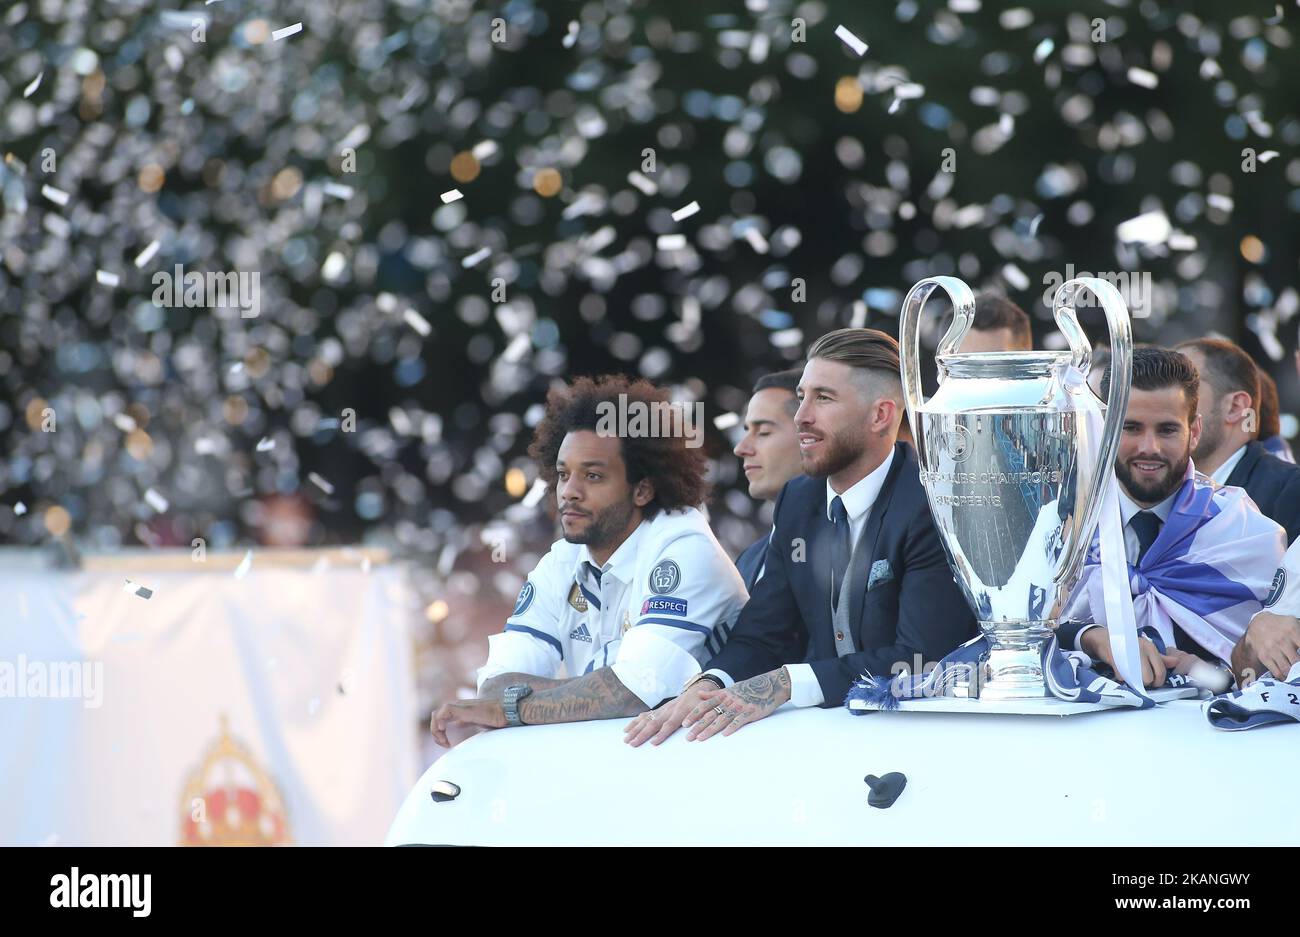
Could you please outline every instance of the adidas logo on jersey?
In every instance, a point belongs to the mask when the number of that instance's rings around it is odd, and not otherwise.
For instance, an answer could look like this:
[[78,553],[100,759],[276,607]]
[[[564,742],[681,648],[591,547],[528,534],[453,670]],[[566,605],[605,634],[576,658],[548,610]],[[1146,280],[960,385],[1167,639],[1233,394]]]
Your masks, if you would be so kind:
[[571,640],[582,641],[592,643],[592,637],[586,626],[585,621],[576,628],[570,632],[569,637]]

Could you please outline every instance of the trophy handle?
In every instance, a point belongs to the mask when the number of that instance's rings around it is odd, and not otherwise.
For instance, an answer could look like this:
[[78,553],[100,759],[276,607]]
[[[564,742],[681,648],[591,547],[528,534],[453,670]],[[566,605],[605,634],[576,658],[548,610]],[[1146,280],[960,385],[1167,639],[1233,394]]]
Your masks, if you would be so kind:
[[1059,328],[1069,341],[1073,364],[1085,377],[1091,366],[1092,348],[1078,322],[1074,304],[1081,290],[1088,289],[1100,301],[1106,315],[1111,343],[1111,380],[1106,405],[1107,409],[1097,467],[1084,503],[1089,506],[1083,530],[1091,530],[1100,511],[1102,489],[1115,459],[1130,395],[1132,342],[1130,315],[1124,299],[1114,285],[1097,277],[1078,277],[1063,283],[1056,292],[1053,302],[1055,319]]
[[[921,279],[909,291],[904,301],[900,325],[901,377],[909,423],[915,435],[919,430],[915,411],[925,403],[920,375],[919,334],[920,314],[926,301],[936,288],[942,288],[948,295],[954,310],[954,320],[938,344],[936,356],[954,353],[972,326],[975,314],[975,302],[973,294],[964,281],[950,276],[935,276]],[[946,375],[941,365],[938,378],[941,384]]]

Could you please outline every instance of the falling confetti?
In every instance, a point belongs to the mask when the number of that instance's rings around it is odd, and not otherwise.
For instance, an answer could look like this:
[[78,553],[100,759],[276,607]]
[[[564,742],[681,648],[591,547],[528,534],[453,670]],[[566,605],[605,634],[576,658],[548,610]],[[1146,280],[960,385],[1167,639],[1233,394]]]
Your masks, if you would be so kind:
[[492,250],[487,247],[483,247],[462,259],[462,267],[467,269],[475,266],[480,262],[490,256]]
[[685,206],[671,213],[672,221],[680,221],[692,216],[700,211],[700,206],[698,201],[693,201]]
[[308,472],[308,480],[318,487],[327,495],[332,495],[334,491],[334,486],[329,482],[318,474],[314,472]]
[[403,318],[406,323],[420,335],[426,337],[432,332],[432,327],[427,321],[419,312],[412,308],[407,308],[403,314]]
[[154,511],[160,514],[164,513],[168,510],[169,504],[168,500],[161,494],[153,488],[148,488],[144,494],[144,499]]
[[463,197],[462,193],[457,189],[453,189],[441,194],[441,201],[445,204],[453,202],[462,199]]
[[234,571],[234,578],[239,579],[243,579],[247,574],[251,568],[253,557],[253,552],[250,548],[245,554],[237,566]]
[[577,21],[570,21],[567,28],[568,30],[562,41],[563,48],[572,48],[576,43],[579,31],[579,25]]
[[1130,67],[1127,72],[1127,76],[1130,82],[1141,87],[1152,89],[1156,88],[1159,83],[1158,76],[1152,72],[1138,67]]
[[256,445],[256,452],[262,452],[271,451],[275,446],[275,441],[267,436],[260,439]]
[[42,196],[57,205],[64,206],[69,202],[69,193],[43,183],[41,190]]
[[155,239],[150,242],[134,259],[134,266],[138,269],[142,268],[155,256],[158,251],[161,243]]
[[112,272],[101,270],[96,270],[96,282],[105,286],[115,287],[119,285],[119,276]]
[[299,22],[292,25],[272,31],[272,37],[273,41],[278,41],[287,37],[301,32],[303,28],[303,24]]
[[353,197],[354,191],[352,187],[330,181],[326,181],[322,187],[324,194],[346,201]]
[[740,424],[740,416],[734,412],[729,412],[721,414],[714,418],[714,425],[717,430],[725,430]]
[[846,45],[850,47],[857,56],[861,57],[868,51],[868,44],[864,42],[843,25],[838,25],[835,31],[835,36],[842,40]]
[[686,249],[687,241],[685,235],[679,234],[665,234],[658,237],[656,241],[656,245],[659,250],[670,251]]
[[29,98],[40,86],[44,72],[42,71],[23,89],[23,98]]
[[20,501],[15,503],[13,510],[16,516],[23,516],[27,511],[27,506],[22,502]]

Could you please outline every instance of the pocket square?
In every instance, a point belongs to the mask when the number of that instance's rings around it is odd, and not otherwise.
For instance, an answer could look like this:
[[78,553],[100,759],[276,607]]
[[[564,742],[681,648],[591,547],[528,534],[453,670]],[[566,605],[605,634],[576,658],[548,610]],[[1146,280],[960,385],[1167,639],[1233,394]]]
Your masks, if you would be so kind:
[[888,560],[882,559],[874,562],[870,571],[867,589],[869,591],[881,583],[891,581],[894,577],[892,568]]

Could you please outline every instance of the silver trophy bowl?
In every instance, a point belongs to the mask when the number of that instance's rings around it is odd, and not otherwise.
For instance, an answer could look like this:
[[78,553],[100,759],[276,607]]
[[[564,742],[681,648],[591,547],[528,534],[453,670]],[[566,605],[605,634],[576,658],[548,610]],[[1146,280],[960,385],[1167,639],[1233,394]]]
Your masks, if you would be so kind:
[[[1040,657],[1096,531],[1106,471],[1113,466],[1130,391],[1132,342],[1128,309],[1116,287],[1099,278],[1081,277],[1063,283],[1054,296],[1055,320],[1069,343],[1069,351],[956,353],[972,324],[976,305],[968,285],[956,278],[937,275],[914,284],[904,302],[900,327],[901,370],[906,407],[918,449],[922,482],[955,579],[973,610],[990,649],[977,670],[959,684],[956,695],[1002,701],[1047,696]],[[1093,351],[1077,320],[1074,304],[1084,288],[1094,294],[1106,313],[1113,356],[1108,400],[1103,404],[1085,383]],[[935,351],[940,385],[932,398],[923,400],[918,341],[922,308],[936,288],[946,291],[956,315]]]

